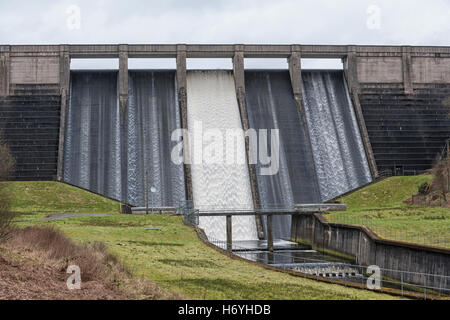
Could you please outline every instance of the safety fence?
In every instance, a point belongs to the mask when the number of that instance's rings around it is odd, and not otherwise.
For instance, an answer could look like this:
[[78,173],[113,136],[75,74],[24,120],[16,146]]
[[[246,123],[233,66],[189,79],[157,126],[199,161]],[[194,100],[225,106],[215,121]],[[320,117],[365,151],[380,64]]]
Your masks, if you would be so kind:
[[371,219],[344,214],[334,214],[330,216],[324,215],[324,216],[329,222],[350,225],[366,226],[379,237],[384,239],[417,244],[446,248],[450,248],[450,234],[443,233],[439,234],[427,232],[418,232],[384,226]]
[[[425,299],[430,298],[450,298],[450,276],[406,271],[400,270],[381,268],[377,266],[367,266],[357,265],[340,261],[332,261],[325,254],[323,258],[314,257],[316,258],[301,257],[294,254],[295,250],[282,250],[271,252],[260,249],[252,249],[232,243],[233,254],[247,260],[261,263],[284,270],[296,271],[300,273],[309,275],[317,279],[332,279],[343,284],[350,282],[357,284],[362,288],[375,290],[385,288],[387,292],[392,292],[392,288],[397,293],[403,296],[413,296]],[[208,242],[221,249],[227,250],[227,241],[208,237],[203,233],[199,231],[199,235],[202,241]]]

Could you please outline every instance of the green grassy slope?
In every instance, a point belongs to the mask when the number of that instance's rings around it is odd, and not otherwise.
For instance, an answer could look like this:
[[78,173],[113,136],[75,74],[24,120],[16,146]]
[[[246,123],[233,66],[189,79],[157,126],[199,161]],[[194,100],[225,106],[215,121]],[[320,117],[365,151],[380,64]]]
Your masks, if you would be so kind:
[[428,182],[432,180],[432,175],[420,175],[416,176],[398,176],[388,178],[352,193],[342,199],[348,205],[348,212],[355,212],[370,209],[390,208],[407,207],[408,205],[402,202],[418,192],[418,187],[424,182]]
[[[194,230],[184,225],[180,217],[161,215],[138,216],[132,215],[115,215],[106,217],[83,217],[52,222],[71,237],[80,242],[93,241],[101,241],[106,243],[113,253],[117,254],[137,276],[146,277],[169,291],[178,293],[188,298],[201,299],[388,299],[392,297],[364,290],[353,289],[338,285],[332,285],[268,270],[251,264],[229,258],[208,247],[199,240]],[[160,231],[145,231],[147,227],[160,228]]]
[[[114,214],[109,216],[97,217],[80,217],[44,222],[31,218],[18,223],[21,226],[36,224],[54,225],[78,242],[102,241],[123,261],[136,276],[145,277],[153,281],[168,291],[179,293],[187,298],[202,299],[391,299],[395,297],[366,290],[359,290],[292,276],[282,273],[268,270],[242,261],[234,260],[210,248],[201,242],[192,228],[184,225],[180,217],[164,215],[124,215]],[[36,212],[35,216],[39,218],[44,212],[72,212],[75,208],[79,212],[108,212],[108,207],[112,213],[117,212],[116,203],[95,196],[95,201],[90,195],[57,183],[51,182],[39,187],[33,183],[19,183],[10,185],[16,197],[14,205],[15,210]],[[76,193],[67,198],[57,192],[70,192]],[[148,227],[160,228],[160,231],[146,231]],[[48,188],[42,193],[44,185]],[[83,198],[88,201],[82,204]]]
[[402,202],[417,193],[419,184],[432,179],[432,175],[418,175],[420,176],[391,177],[357,191],[343,198],[342,202],[347,204],[348,211],[340,213],[336,212],[325,216],[330,221],[354,224],[362,224],[371,227],[381,236],[387,238],[421,243],[442,242],[441,246],[450,246],[450,209],[442,207],[430,207],[409,205]]
[[120,207],[119,202],[108,199],[95,194],[63,183],[48,181],[34,181],[30,182],[8,182],[6,189],[12,200],[11,207],[11,211],[19,213],[38,215],[53,213],[119,213]]

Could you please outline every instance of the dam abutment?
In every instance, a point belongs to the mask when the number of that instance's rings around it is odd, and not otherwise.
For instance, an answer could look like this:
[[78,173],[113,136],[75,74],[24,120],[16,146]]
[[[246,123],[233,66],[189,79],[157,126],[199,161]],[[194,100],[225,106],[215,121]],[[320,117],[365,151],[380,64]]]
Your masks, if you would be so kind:
[[[440,277],[425,277],[423,274],[449,276],[450,250],[414,244],[381,239],[369,229],[365,227],[328,222],[321,214],[315,213],[295,214],[292,219],[292,241],[310,243],[316,250],[335,252],[355,259],[357,264],[365,266],[375,265],[386,271],[382,276],[420,285],[437,288],[450,288],[449,278]],[[408,271],[403,273],[395,272],[399,270]]]

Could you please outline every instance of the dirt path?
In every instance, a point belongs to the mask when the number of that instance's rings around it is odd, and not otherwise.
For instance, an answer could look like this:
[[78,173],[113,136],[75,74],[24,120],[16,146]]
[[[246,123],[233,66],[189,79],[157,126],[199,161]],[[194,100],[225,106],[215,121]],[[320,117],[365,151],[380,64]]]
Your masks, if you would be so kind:
[[48,221],[76,217],[95,216],[109,216],[109,214],[99,214],[81,213],[63,213],[61,214],[53,214],[48,217],[44,219],[40,219],[39,221]]

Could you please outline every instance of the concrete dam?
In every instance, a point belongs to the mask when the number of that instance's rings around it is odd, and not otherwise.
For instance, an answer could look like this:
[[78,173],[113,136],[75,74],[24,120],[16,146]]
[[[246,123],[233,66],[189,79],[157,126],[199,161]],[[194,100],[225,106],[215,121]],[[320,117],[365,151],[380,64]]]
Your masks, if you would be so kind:
[[[292,209],[295,204],[316,203],[326,201],[370,182],[382,172],[393,174],[417,174],[429,169],[450,135],[449,109],[442,103],[450,94],[450,47],[264,45],[82,45],[16,46],[2,45],[0,49],[0,126],[16,160],[15,180],[58,180],[81,187],[134,206],[145,206],[146,181],[155,188],[151,205],[155,207],[176,207],[189,200],[201,211]],[[207,156],[212,141],[197,141],[194,128],[200,123],[203,130],[213,130],[216,135],[225,136],[228,129],[237,132],[233,144],[225,146],[219,153],[235,157],[240,161],[230,164],[192,161]],[[277,131],[278,168],[274,174],[263,174],[265,165],[260,161],[251,164],[252,150],[248,137],[244,133],[248,131],[267,132],[266,137],[257,134],[257,145],[270,156],[275,152],[271,139]],[[254,240],[265,228],[265,221],[251,216],[234,216],[233,221],[233,240]],[[119,58],[119,71],[94,70],[84,71],[69,70],[72,58]],[[176,70],[128,70],[128,58],[162,58],[176,58]],[[186,70],[186,58],[230,58],[233,63],[233,70]],[[288,70],[249,70],[244,67],[245,58],[287,58]],[[338,58],[343,60],[343,70],[301,70],[301,58]],[[210,237],[223,240],[225,236],[225,217],[200,217],[200,225]],[[274,238],[291,238],[291,216],[274,216]],[[183,129],[187,132],[174,137],[173,132]],[[185,161],[174,161],[174,156]]]

